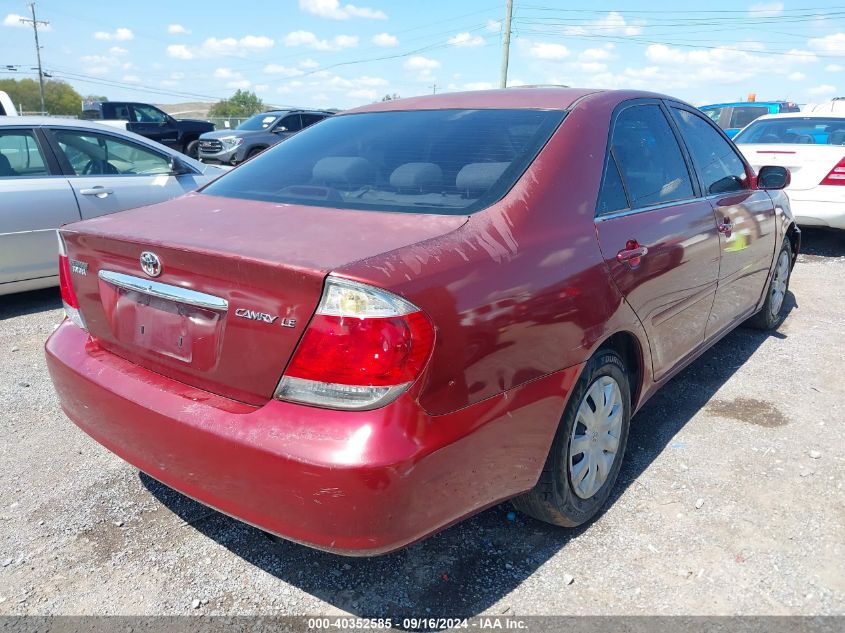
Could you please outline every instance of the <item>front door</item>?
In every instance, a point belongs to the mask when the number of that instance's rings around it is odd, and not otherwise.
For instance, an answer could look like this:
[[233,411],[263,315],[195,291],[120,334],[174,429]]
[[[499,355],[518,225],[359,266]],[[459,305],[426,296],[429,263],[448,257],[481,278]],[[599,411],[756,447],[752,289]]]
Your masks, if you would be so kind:
[[143,104],[132,104],[132,122],[131,131],[170,147],[176,147],[178,139],[178,129],[173,119],[160,110],[152,106]]
[[197,175],[193,174],[171,175],[170,157],[142,145],[106,134],[96,133],[87,130],[53,129],[52,135],[59,157],[67,161],[68,179],[77,198],[82,219],[86,219],[168,200],[194,190],[198,186]]
[[718,289],[707,329],[707,337],[716,336],[736,321],[749,315],[760,302],[768,277],[776,244],[776,225],[774,203],[767,192],[751,188],[751,179],[742,160],[735,149],[707,119],[688,107],[672,105],[669,109],[681,132],[700,180],[700,186],[712,208],[720,236],[721,260]]
[[711,205],[699,196],[675,134],[659,103],[638,101],[617,113],[612,127],[610,148],[597,209],[596,226],[600,246],[613,280],[642,323],[649,339],[655,379],[660,379],[703,343],[707,322],[715,295],[719,265],[719,239]]

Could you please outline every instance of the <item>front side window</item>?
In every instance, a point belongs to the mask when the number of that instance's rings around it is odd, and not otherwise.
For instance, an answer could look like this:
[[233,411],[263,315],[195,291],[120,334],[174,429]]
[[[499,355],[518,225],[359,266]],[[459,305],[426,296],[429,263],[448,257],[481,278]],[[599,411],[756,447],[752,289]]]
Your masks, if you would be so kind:
[[133,105],[134,120],[137,122],[154,123],[161,123],[166,122],[167,118],[165,114],[156,108],[146,105]]
[[758,118],[769,113],[769,108],[765,106],[735,106],[732,111],[729,126],[731,128],[742,128]]
[[302,126],[303,129],[325,118],[325,115],[311,114],[301,114]]
[[759,119],[754,122],[733,140],[738,144],[790,144],[845,145],[845,118],[815,117],[785,117],[783,118]]
[[632,208],[636,208],[693,198],[693,189],[688,170],[679,146],[670,126],[659,106],[655,105],[638,105],[626,109],[617,117],[612,134],[612,149],[628,194]]
[[14,131],[0,131],[0,178],[9,177],[28,177],[49,175],[43,156],[33,133],[28,131],[12,130]]
[[690,153],[693,164],[701,179],[705,193],[709,195],[743,190],[748,187],[745,165],[728,142],[704,120],[691,112],[674,107],[670,109]]
[[139,145],[109,136],[82,131],[55,130],[54,134],[59,147],[77,176],[94,175],[155,175],[170,174],[172,169],[169,158]]
[[203,193],[227,197],[316,206],[412,213],[459,214],[472,213],[498,200],[509,190],[535,157],[565,116],[564,111],[520,109],[434,110],[371,112],[330,117],[276,145],[204,188]]
[[299,114],[294,114],[286,117],[282,120],[280,125],[285,128],[289,132],[295,132],[301,130],[302,128],[301,122]]

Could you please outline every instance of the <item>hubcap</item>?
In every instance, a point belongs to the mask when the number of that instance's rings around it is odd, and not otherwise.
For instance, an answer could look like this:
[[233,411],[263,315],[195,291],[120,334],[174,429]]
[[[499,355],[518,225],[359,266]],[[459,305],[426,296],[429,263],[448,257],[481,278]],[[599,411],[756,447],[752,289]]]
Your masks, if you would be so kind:
[[780,313],[784,300],[790,272],[789,267],[789,257],[787,251],[782,251],[779,257],[778,262],[771,285],[771,299],[770,304],[772,316],[776,316]]
[[591,498],[607,480],[617,455],[622,428],[624,414],[621,393],[618,383],[611,376],[602,376],[591,384],[579,406],[573,427],[569,450],[569,475],[572,486],[577,496],[583,499]]

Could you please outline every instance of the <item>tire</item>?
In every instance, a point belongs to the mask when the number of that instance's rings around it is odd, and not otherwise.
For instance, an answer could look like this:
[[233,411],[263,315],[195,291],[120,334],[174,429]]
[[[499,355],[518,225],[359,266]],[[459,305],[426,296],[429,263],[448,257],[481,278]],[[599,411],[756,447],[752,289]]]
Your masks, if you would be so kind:
[[785,307],[792,267],[792,256],[791,245],[787,237],[781,246],[772,276],[766,290],[766,299],[760,311],[748,320],[747,324],[754,328],[762,330],[774,330],[782,323],[785,317]]
[[198,154],[199,140],[193,140],[188,142],[185,146],[183,153],[193,159],[198,159]]
[[[589,360],[574,388],[560,422],[539,481],[532,490],[512,500],[515,507],[522,512],[540,520],[563,527],[576,527],[594,518],[606,502],[618,477],[627,443],[631,414],[631,399],[628,373],[620,356],[615,351],[601,349]],[[619,391],[611,391],[618,407],[619,422],[613,424],[616,434],[615,453],[611,453],[612,439],[602,447],[602,438],[613,435],[603,431],[602,427],[591,429],[583,423],[590,416],[578,414],[583,404],[592,412],[605,404],[596,402],[592,396],[603,397],[606,393],[606,387],[614,382]],[[598,478],[592,486],[586,486],[594,467],[600,479],[599,460],[604,466],[606,477],[599,485]],[[578,452],[578,447],[586,447],[596,459],[590,465],[587,451]],[[613,454],[609,469],[604,456]],[[588,459],[586,466],[579,469],[577,465]],[[588,471],[582,478],[578,476],[584,470]],[[573,432],[577,432],[577,441],[573,437]],[[600,391],[593,391],[596,385]]]
[[252,148],[247,154],[244,160],[248,160],[259,154],[267,148]]

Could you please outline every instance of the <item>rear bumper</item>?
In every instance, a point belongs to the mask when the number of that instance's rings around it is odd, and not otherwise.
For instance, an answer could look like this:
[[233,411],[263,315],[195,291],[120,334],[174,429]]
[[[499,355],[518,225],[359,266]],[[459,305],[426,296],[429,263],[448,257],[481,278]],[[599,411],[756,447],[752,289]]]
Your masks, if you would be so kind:
[[450,414],[430,418],[407,394],[384,408],[365,412],[339,412],[274,401],[258,408],[222,398],[146,370],[103,350],[84,332],[66,320],[48,340],[46,350],[49,370],[65,412],[76,425],[118,456],[171,487],[225,513],[283,537],[318,548],[350,555],[377,555],[403,547],[484,508],[529,489],[536,483],[567,397],[581,370],[580,364]]
[[803,226],[818,226],[845,229],[845,200],[841,201],[820,200],[812,198],[821,197],[818,193],[813,194],[814,190],[806,192],[789,192],[790,206],[797,223]]

